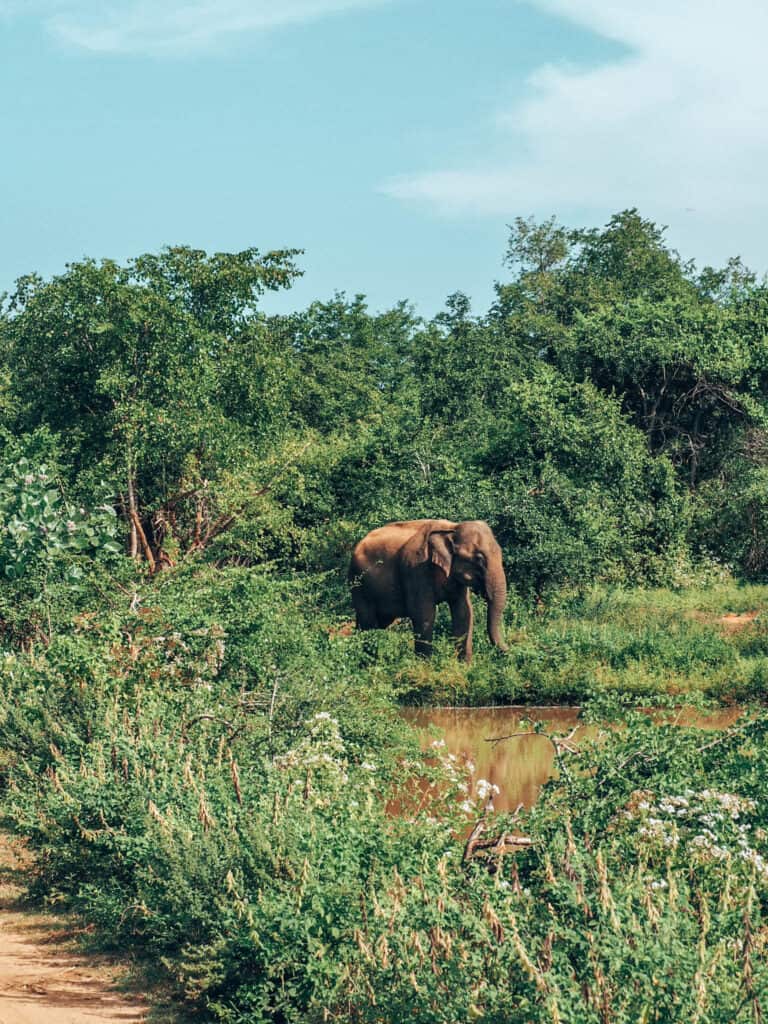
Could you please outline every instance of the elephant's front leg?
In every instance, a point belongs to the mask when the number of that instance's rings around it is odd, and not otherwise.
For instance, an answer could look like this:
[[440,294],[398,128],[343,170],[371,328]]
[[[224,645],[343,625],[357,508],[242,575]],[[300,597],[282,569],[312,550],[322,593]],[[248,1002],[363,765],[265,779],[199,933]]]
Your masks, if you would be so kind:
[[415,650],[417,655],[427,657],[432,656],[432,642],[434,626],[436,615],[436,607],[434,603],[429,604],[425,602],[410,615],[415,639]]
[[460,592],[450,599],[450,605],[452,621],[452,634],[459,642],[457,646],[459,657],[467,663],[471,663],[472,653],[473,611],[469,589],[463,588]]

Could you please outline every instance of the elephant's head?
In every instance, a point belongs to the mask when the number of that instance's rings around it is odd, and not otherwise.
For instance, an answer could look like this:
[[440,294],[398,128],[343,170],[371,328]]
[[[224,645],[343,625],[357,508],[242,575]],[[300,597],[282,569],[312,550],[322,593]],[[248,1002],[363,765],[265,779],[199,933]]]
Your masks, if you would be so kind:
[[443,570],[448,578],[466,586],[482,596],[488,604],[487,630],[491,642],[503,652],[507,649],[502,637],[501,625],[507,592],[501,549],[488,525],[481,521],[468,521],[456,524],[451,530],[434,530],[428,536],[428,547],[431,560]]

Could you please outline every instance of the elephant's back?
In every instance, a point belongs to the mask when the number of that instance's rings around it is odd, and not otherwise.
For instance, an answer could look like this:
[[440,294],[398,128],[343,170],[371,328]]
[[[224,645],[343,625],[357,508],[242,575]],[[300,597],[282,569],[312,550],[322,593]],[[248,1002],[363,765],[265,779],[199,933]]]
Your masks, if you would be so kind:
[[394,521],[374,529],[358,542],[353,551],[349,572],[350,578],[377,567],[383,567],[392,564],[403,547],[418,534],[427,533],[433,530],[449,530],[454,528],[456,524],[448,520],[436,519],[423,519],[407,521]]
[[401,548],[414,533],[415,529],[405,529],[406,524],[396,524],[392,523],[372,531],[359,541],[353,551],[350,566],[350,577],[369,570],[375,566],[390,562]]
[[441,519],[421,519],[408,521],[394,521],[383,525],[370,531],[355,547],[353,555],[371,553],[392,555],[397,551],[415,535],[421,532],[425,533],[434,530],[451,530],[457,525],[453,522]]

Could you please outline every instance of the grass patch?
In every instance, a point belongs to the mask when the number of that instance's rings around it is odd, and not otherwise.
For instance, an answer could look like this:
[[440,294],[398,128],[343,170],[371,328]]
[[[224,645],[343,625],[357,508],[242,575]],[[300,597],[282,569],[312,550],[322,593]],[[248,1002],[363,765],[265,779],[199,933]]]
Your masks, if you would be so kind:
[[401,700],[410,703],[451,703],[471,705],[514,703],[581,703],[603,692],[621,692],[640,696],[697,694],[721,702],[764,698],[768,685],[768,586],[725,583],[706,588],[693,588],[684,591],[596,588],[581,596],[563,595],[546,608],[532,613],[518,607],[506,630],[511,649],[504,659],[481,647],[471,667],[458,665],[446,640],[431,663],[406,663],[395,676]]

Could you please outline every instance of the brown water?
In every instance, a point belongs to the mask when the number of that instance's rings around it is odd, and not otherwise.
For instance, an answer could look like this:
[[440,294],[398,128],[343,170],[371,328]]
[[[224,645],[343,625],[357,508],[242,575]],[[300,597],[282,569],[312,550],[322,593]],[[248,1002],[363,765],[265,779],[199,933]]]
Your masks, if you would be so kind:
[[[478,708],[431,708],[405,709],[403,713],[406,719],[424,732],[424,745],[428,746],[435,738],[433,727],[438,730],[448,752],[470,762],[473,767],[470,772],[474,791],[479,778],[499,786],[500,792],[494,799],[494,809],[501,811],[513,810],[521,803],[528,807],[535,803],[544,782],[553,774],[554,752],[552,743],[543,735],[516,736],[493,743],[489,740],[531,730],[533,721],[542,721],[546,732],[563,736],[569,734],[578,721],[579,709],[574,707],[530,707],[509,706]],[[705,714],[684,710],[672,719],[678,724],[709,729],[722,729],[732,724],[741,712],[736,707]],[[586,728],[581,726],[573,737],[576,744],[585,736]],[[593,735],[598,731],[593,725],[588,731]]]

